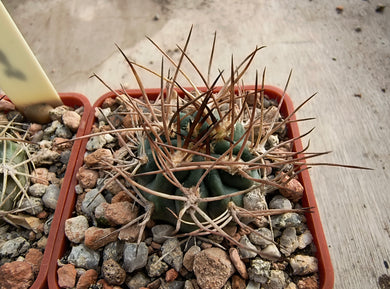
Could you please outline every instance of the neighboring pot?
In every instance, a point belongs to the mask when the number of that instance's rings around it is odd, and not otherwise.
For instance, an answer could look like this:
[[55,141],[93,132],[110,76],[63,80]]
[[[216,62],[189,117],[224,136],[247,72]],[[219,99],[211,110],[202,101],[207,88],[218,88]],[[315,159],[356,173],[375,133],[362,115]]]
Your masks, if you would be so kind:
[[[49,268],[50,262],[55,244],[57,233],[66,202],[68,192],[71,186],[71,181],[73,178],[77,162],[81,145],[81,140],[75,140],[73,144],[69,160],[62,184],[56,208],[54,214],[49,233],[47,242],[37,277],[30,289],[40,289],[47,288],[47,275]],[[76,93],[59,93],[60,97],[64,105],[74,108],[79,107],[83,107],[83,113],[79,127],[76,134],[76,138],[84,135],[86,127],[88,127],[87,122],[91,113],[91,106],[88,100],[84,95]]]
[[[304,188],[304,195],[301,201],[303,207],[309,207],[311,212],[304,214],[307,220],[307,224],[313,237],[313,241],[317,249],[316,256],[318,260],[318,264],[320,279],[320,289],[327,289],[333,288],[334,278],[334,274],[329,253],[318,210],[308,170],[304,169],[306,167],[302,165],[302,169],[298,176],[300,181]],[[83,139],[80,143],[78,158],[75,164],[74,173],[72,178],[61,218],[58,224],[57,234],[49,266],[48,277],[48,282],[49,288],[59,288],[57,281],[57,270],[58,268],[57,261],[63,257],[65,253],[69,248],[70,244],[65,235],[65,221],[71,217],[75,207],[76,199],[75,185],[77,184],[76,173],[83,163],[83,156],[86,150],[86,144],[89,139]],[[280,111],[283,116],[291,115],[294,110],[291,98],[281,89],[271,86],[265,85],[264,92],[268,97],[280,101],[283,97],[283,101]],[[295,116],[292,116],[291,121],[286,124],[288,128],[288,135],[291,139],[300,136],[299,131]],[[100,107],[106,98],[116,98],[115,93],[109,92],[100,97],[93,106],[94,109]],[[150,99],[154,99],[160,94],[160,89],[146,89],[146,93]],[[88,121],[88,126],[85,130],[86,135],[90,132],[95,118],[93,109]],[[303,151],[303,146],[299,137],[294,142],[293,147],[293,151]],[[139,90],[126,90],[131,97],[141,97],[143,93]],[[245,86],[245,90],[254,90],[255,86]]]

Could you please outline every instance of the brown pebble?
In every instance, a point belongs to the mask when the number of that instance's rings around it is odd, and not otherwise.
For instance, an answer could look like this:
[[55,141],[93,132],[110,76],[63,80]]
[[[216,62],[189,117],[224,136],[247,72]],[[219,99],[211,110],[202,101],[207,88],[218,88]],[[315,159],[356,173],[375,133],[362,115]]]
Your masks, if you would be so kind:
[[15,262],[6,263],[0,267],[0,288],[7,288],[11,289],[12,288],[25,289],[29,288],[32,284],[34,280],[34,276],[32,267],[29,263],[22,261],[13,261]]
[[69,150],[71,150],[72,146],[73,146],[73,142],[72,141],[68,141],[68,139],[59,137],[55,137],[57,138],[54,138],[52,143],[53,145],[53,151],[61,153],[62,152]]
[[305,277],[299,280],[297,284],[298,289],[318,289],[319,287],[318,277],[316,274],[309,277]]
[[219,248],[214,247],[202,251],[195,256],[194,261],[193,270],[196,277],[197,282],[201,288],[222,288],[226,282],[233,274],[235,270],[233,265],[227,253],[223,250]]
[[30,231],[28,235],[28,240],[30,241],[34,241],[36,237],[36,233],[32,231]]
[[111,203],[116,203],[126,201],[132,203],[133,201],[133,200],[129,195],[128,193],[124,191],[121,191],[116,194],[116,196],[115,194],[111,200]]
[[229,225],[223,228],[223,229],[228,235],[232,237],[236,234],[237,230],[237,225]]
[[98,277],[98,273],[94,269],[90,269],[86,271],[85,272],[83,275],[81,275],[77,283],[76,289],[86,289],[90,288],[91,285],[95,284]]
[[102,267],[102,273],[104,277],[104,278],[109,284],[114,285],[120,285],[124,283],[126,278],[126,272],[115,260],[111,259],[104,261]]
[[229,253],[230,259],[232,262],[237,271],[241,276],[244,279],[248,279],[248,275],[247,271],[246,266],[239,256],[239,253],[237,249],[235,248],[230,248]]
[[97,250],[97,249],[102,247],[109,243],[117,240],[118,233],[112,234],[115,230],[115,228],[106,228],[106,229],[94,227],[89,227],[85,232],[84,243],[85,245],[93,250]]
[[33,135],[42,130],[42,125],[37,123],[31,123],[30,127],[29,128],[29,132],[32,136]]
[[40,219],[44,219],[48,217],[49,213],[47,211],[43,211],[39,213],[35,216]]
[[[295,202],[299,201],[303,196],[304,188],[302,184],[301,184],[299,180],[294,178],[289,180],[289,176],[285,175],[282,180],[283,183],[284,181],[284,185],[285,189],[279,189],[280,192],[283,196],[292,201]],[[285,182],[288,180],[287,184]]]
[[82,168],[81,166],[76,175],[77,180],[78,180],[81,187],[85,189],[90,189],[95,187],[97,182],[98,176],[98,172],[87,168],[83,166]]
[[[140,232],[141,227],[137,224],[135,224],[131,226],[120,230],[118,237],[118,239],[124,241],[132,243],[137,242],[138,238],[139,238]],[[145,238],[145,231],[143,231],[143,233],[140,240],[141,240],[141,243]]]
[[105,212],[105,216],[107,220],[111,223],[118,225],[123,225],[128,223],[138,217],[138,207],[131,203],[124,201],[126,202],[121,202],[109,204],[106,209]]
[[113,286],[107,283],[109,282],[105,281],[107,280],[101,279],[97,281],[97,284],[102,286],[102,289],[115,289],[113,288],[117,286]]
[[106,161],[107,162],[111,164],[114,162],[112,154],[110,150],[108,149],[100,148],[85,157],[84,160],[85,165],[89,167],[98,166],[104,165]]
[[77,131],[80,125],[81,119],[81,117],[77,112],[73,111],[66,111],[62,116],[62,120],[65,126],[69,128],[70,130],[74,132]]
[[58,285],[62,288],[70,288],[75,287],[76,283],[76,277],[77,273],[74,265],[72,264],[67,264],[57,270],[58,281]]
[[130,114],[126,114],[123,119],[122,122],[122,123],[125,128],[129,128],[133,127],[135,123],[134,122],[134,116],[133,116]]
[[31,181],[33,184],[37,183],[47,185],[49,185],[48,177],[49,173],[49,170],[46,168],[36,168],[36,169],[32,171],[31,176],[32,174]]
[[232,278],[232,289],[245,289],[246,287],[246,281],[238,275],[233,275]]
[[36,275],[39,271],[41,263],[43,257],[43,253],[39,250],[34,248],[30,248],[27,253],[25,257],[25,262],[27,262],[32,265],[33,271]]
[[178,276],[179,275],[177,271],[173,268],[169,269],[166,273],[166,274],[165,278],[166,282],[170,282],[175,280]]
[[153,281],[147,285],[148,286],[143,288],[154,289],[158,289],[160,287],[161,283],[161,279],[157,279]]
[[336,7],[336,11],[339,15],[340,14],[344,11],[344,7],[342,6],[338,6]]
[[196,253],[197,255],[201,250],[202,249],[198,246],[194,245],[195,246],[191,246],[184,255],[183,260],[183,267],[184,267],[189,271],[193,271],[193,264]]
[[151,247],[156,250],[160,250],[161,248],[161,244],[160,244],[156,242],[152,241],[151,243]]
[[101,106],[104,110],[104,108],[109,108],[113,107],[116,103],[116,100],[115,99],[111,97],[106,97],[108,98],[105,98]]
[[203,243],[199,246],[203,249],[202,250],[208,249],[212,247],[212,244],[206,242],[201,242]]

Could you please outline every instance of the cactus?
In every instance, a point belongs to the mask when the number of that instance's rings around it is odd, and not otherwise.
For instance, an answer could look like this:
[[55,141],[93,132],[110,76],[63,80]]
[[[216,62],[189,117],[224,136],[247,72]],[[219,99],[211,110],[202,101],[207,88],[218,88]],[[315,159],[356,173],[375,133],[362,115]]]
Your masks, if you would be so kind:
[[0,142],[0,156],[1,160],[0,167],[0,186],[1,190],[0,197],[0,218],[12,224],[14,223],[8,219],[8,216],[19,211],[19,206],[21,199],[27,196],[27,189],[29,185],[30,175],[30,171],[29,167],[30,159],[26,147],[28,144],[19,134],[24,130],[12,120],[2,127]]
[[[125,161],[116,159],[110,161],[102,159],[98,166],[109,172],[111,179],[108,183],[114,181],[133,198],[136,203],[144,208],[144,212],[137,218],[118,230],[125,228],[137,223],[141,226],[138,242],[146,225],[150,219],[175,225],[177,236],[188,236],[214,234],[222,236],[237,246],[243,246],[222,229],[232,221],[245,230],[253,232],[253,227],[246,225],[250,222],[274,215],[290,212],[302,213],[309,212],[309,208],[284,210],[264,208],[252,210],[244,209],[243,198],[249,192],[258,192],[263,196],[277,189],[296,203],[303,195],[303,186],[296,191],[288,185],[302,170],[307,169],[305,160],[325,153],[306,153],[307,147],[303,150],[294,152],[292,148],[296,140],[307,135],[311,131],[294,139],[287,138],[286,124],[291,121],[296,121],[294,115],[313,95],[305,101],[290,115],[281,116],[280,110],[284,95],[278,102],[267,98],[264,87],[265,69],[259,85],[257,72],[254,89],[247,91],[241,84],[243,76],[252,62],[256,54],[262,47],[257,47],[236,67],[232,64],[229,78],[224,79],[222,71],[211,85],[207,80],[211,77],[204,77],[186,53],[191,31],[183,48],[178,47],[182,53],[178,63],[174,62],[158,45],[151,41],[173,65],[175,69],[173,76],[165,77],[163,61],[160,74],[129,60],[123,51],[117,47],[127,62],[139,85],[142,95],[140,99],[132,98],[123,87],[118,91],[112,89],[99,76],[93,74],[116,95],[116,100],[120,107],[116,113],[128,114],[134,127],[117,129],[107,115],[105,118],[111,130],[94,133],[94,136],[109,133],[116,134],[119,143],[128,151],[129,160]],[[137,67],[152,73],[161,78],[161,90],[157,99],[151,100],[145,91],[141,78],[136,69]],[[188,59],[204,81],[204,88],[200,89],[193,84],[181,68],[184,58]],[[188,80],[191,87],[183,87],[177,80],[178,73]],[[222,78],[223,82],[221,87],[215,87]],[[285,89],[286,91],[290,78],[290,73]],[[120,182],[118,178],[123,178],[126,182]],[[311,163],[310,165],[322,165],[319,163]],[[324,165],[345,166],[335,164]]]
[[26,158],[26,154],[22,146],[14,142],[10,141],[2,141],[0,144],[0,157],[2,161],[1,166],[1,172],[0,187],[2,188],[2,192],[0,200],[0,209],[2,210],[9,211],[13,209],[17,206],[17,201],[20,199],[22,190],[25,190],[25,186],[27,182],[27,177],[25,176],[26,170],[26,166],[25,162]]
[[[254,90],[245,92],[240,82],[256,54],[262,48],[256,48],[235,70],[232,62],[230,77],[222,86],[216,89],[216,85],[222,77],[222,72],[211,85],[205,80],[205,89],[200,89],[195,86],[184,88],[176,81],[177,73],[181,73],[187,78],[180,68],[185,54],[188,39],[179,63],[173,63],[177,70],[172,78],[165,78],[162,73],[151,72],[161,77],[162,84],[159,98],[150,101],[135,67],[140,67],[150,72],[148,68],[130,61],[122,50],[118,48],[125,58],[137,80],[143,95],[140,99],[135,99],[128,95],[126,90],[116,91],[112,89],[98,76],[94,75],[116,95],[118,101],[132,118],[133,127],[120,131],[105,117],[112,130],[103,132],[116,134],[120,143],[126,144],[132,159],[132,167],[118,166],[102,159],[100,165],[105,165],[105,170],[111,170],[112,177],[124,190],[136,192],[135,202],[144,207],[144,214],[119,230],[139,222],[141,227],[140,240],[142,232],[150,218],[175,225],[178,236],[214,234],[220,235],[237,245],[242,246],[222,229],[233,221],[244,229],[254,231],[244,221],[249,219],[253,220],[290,211],[301,213],[307,212],[307,209],[249,211],[243,208],[243,198],[246,193],[256,190],[263,194],[279,189],[288,191],[286,184],[298,174],[304,162],[305,157],[296,158],[301,152],[292,152],[291,148],[295,139],[288,139],[286,132],[286,124],[294,114],[281,117],[279,110],[282,105],[275,103],[268,107],[265,103],[271,102],[264,93],[264,85],[265,71],[259,86],[257,74]],[[282,140],[278,143],[270,145],[271,139],[276,136]],[[129,186],[125,186],[117,180],[119,176],[124,178]],[[126,142],[119,132],[129,131]],[[308,154],[312,157],[318,154]]]

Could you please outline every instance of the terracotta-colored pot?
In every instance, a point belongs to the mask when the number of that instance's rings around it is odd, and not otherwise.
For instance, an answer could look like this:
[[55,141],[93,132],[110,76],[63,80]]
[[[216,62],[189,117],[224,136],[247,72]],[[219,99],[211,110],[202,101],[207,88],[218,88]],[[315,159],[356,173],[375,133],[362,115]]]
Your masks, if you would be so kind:
[[[298,178],[304,187],[304,195],[302,199],[302,203],[303,207],[311,207],[311,213],[306,213],[307,224],[312,234],[314,243],[317,249],[316,255],[318,262],[321,289],[329,289],[333,288],[334,278],[334,274],[328,249],[314,195],[308,170],[302,170]],[[76,200],[75,185],[78,183],[74,175],[69,188],[66,202],[60,223],[57,231],[57,235],[48,274],[48,282],[49,288],[59,288],[57,281],[57,260],[62,258],[69,247],[69,242],[65,236],[64,229],[66,219],[70,218],[74,209]],[[291,98],[279,88],[267,85],[265,88],[265,94],[270,98],[280,101],[284,93],[283,102],[281,108],[281,113],[284,117],[290,115],[294,110]],[[297,123],[292,121],[287,124],[289,138],[295,138],[300,135]],[[81,142],[81,146],[79,152],[79,158],[76,163],[75,171],[83,164],[83,155],[86,149],[87,138]],[[105,99],[110,98],[115,98],[116,94],[109,92],[100,97],[92,107],[94,108],[100,107]],[[146,93],[150,99],[154,99],[160,94],[160,89],[146,89]],[[303,147],[300,139],[294,140],[293,151],[302,151]],[[127,93],[133,97],[139,97],[143,95],[140,90],[128,90]],[[88,122],[89,126],[86,130],[86,134],[91,130],[94,119],[93,110]],[[245,90],[254,90],[255,86],[245,86]],[[294,115],[291,120],[295,119]]]
[[[66,201],[68,192],[70,188],[77,162],[80,158],[78,157],[81,144],[81,140],[76,140],[73,144],[69,160],[61,188],[59,197],[48,237],[47,243],[41,263],[38,275],[36,279],[30,288],[33,289],[43,289],[48,287],[47,282],[47,277],[50,261],[51,260],[59,226]],[[59,93],[60,97],[64,104],[73,108],[80,107],[84,107],[84,111],[81,120],[76,136],[79,137],[85,134],[85,129],[88,127],[87,122],[91,114],[91,106],[88,100],[84,95],[77,93]]]

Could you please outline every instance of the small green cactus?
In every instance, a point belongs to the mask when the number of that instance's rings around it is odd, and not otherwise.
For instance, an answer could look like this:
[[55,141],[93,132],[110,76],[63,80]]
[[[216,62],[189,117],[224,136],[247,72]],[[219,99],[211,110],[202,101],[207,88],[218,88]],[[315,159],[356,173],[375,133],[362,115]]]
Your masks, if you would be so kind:
[[[243,246],[222,229],[233,221],[244,230],[255,231],[247,222],[263,221],[264,217],[291,212],[305,213],[308,208],[283,210],[263,208],[259,209],[245,209],[243,205],[244,197],[248,192],[261,194],[263,198],[267,193],[278,190],[285,196],[296,202],[303,196],[303,186],[295,190],[287,185],[303,170],[307,170],[305,160],[324,153],[303,153],[308,149],[294,152],[292,148],[295,141],[309,133],[297,137],[293,139],[289,138],[286,127],[290,121],[296,121],[294,115],[314,94],[289,115],[281,115],[280,111],[284,96],[277,100],[271,100],[265,94],[265,69],[259,85],[257,72],[255,84],[250,91],[241,85],[242,79],[260,48],[256,47],[237,67],[231,64],[230,78],[224,79],[221,71],[212,85],[201,73],[186,53],[191,31],[184,48],[178,48],[182,53],[178,63],[174,62],[159,46],[152,41],[157,48],[174,66],[173,76],[165,77],[163,61],[160,74],[146,67],[130,61],[122,50],[118,48],[128,64],[138,83],[142,95],[140,99],[135,99],[124,89],[117,91],[113,90],[98,76],[94,75],[116,95],[119,106],[117,113],[124,114],[131,119],[132,127],[118,128],[106,117],[107,122],[112,130],[99,132],[92,135],[109,133],[116,134],[121,147],[128,151],[129,160],[115,159],[116,165],[103,159],[99,164],[112,178],[136,203],[144,208],[143,213],[137,218],[118,230],[125,228],[138,223],[140,228],[139,242],[149,219],[175,224],[177,236],[185,236],[214,234],[222,236],[237,246]],[[157,99],[149,99],[136,67],[143,69],[161,78],[161,89]],[[205,83],[202,89],[196,87],[180,67],[186,57]],[[176,79],[180,73],[190,84],[190,88],[181,86]],[[219,88],[215,85],[222,79],[223,83]],[[124,178],[123,183],[117,178]],[[285,89],[287,89],[289,77]]]
[[[94,75],[117,96],[117,100],[127,112],[132,119],[133,127],[126,129],[129,133],[125,142],[116,127],[106,119],[121,144],[128,143],[132,167],[116,166],[104,160],[101,163],[123,189],[136,192],[134,200],[144,208],[144,213],[124,228],[139,221],[140,229],[139,240],[149,219],[173,224],[182,236],[215,234],[220,235],[236,245],[242,246],[222,229],[233,221],[244,229],[254,231],[245,222],[249,219],[253,220],[290,211],[303,213],[306,209],[248,211],[243,205],[243,199],[246,193],[256,190],[262,194],[279,189],[289,190],[286,185],[290,179],[295,178],[306,158],[295,159],[300,152],[290,152],[294,139],[288,139],[286,132],[286,125],[294,115],[285,115],[283,119],[279,113],[280,104],[273,100],[269,100],[265,94],[264,81],[259,85],[257,76],[252,90],[246,90],[240,84],[241,80],[260,48],[256,48],[236,69],[232,62],[230,78],[223,80],[223,85],[217,88],[216,84],[222,78],[222,72],[211,85],[201,76],[205,81],[205,87],[200,89],[194,85],[190,88],[184,88],[175,80],[179,73],[189,80],[180,67],[185,54],[188,39],[179,63],[173,63],[176,69],[173,78],[164,78],[162,69],[161,75],[129,60],[122,50],[118,48],[128,63],[139,85],[142,95],[141,99],[133,99],[125,89],[118,91],[113,90],[96,75]],[[155,100],[150,100],[144,89],[141,79],[136,70],[136,65],[160,77],[162,82],[160,94]],[[128,186],[124,186],[116,179],[120,176],[124,178]],[[279,143],[271,144],[272,137],[280,139]],[[155,44],[168,59],[172,60]]]
[[30,183],[30,168],[31,160],[26,147],[30,145],[22,136],[27,132],[13,119],[6,123],[0,123],[1,130],[0,133],[0,201],[0,221],[6,221],[11,224],[15,225],[8,217],[11,215],[20,211],[20,203],[23,198],[27,197],[27,190]]
[[[234,126],[234,136],[232,140],[228,140],[228,134],[221,139],[221,135],[214,135],[215,125],[206,125],[207,121],[204,117],[199,117],[199,123],[203,123],[203,125],[194,126],[194,121],[201,112],[199,111],[188,116],[180,112],[180,134],[185,138],[182,142],[181,148],[193,148],[202,136],[209,135],[201,145],[197,145],[199,151],[203,155],[195,154],[183,155],[183,161],[188,161],[188,165],[201,163],[209,159],[209,161],[223,159],[232,147],[233,148],[231,158],[244,161],[249,161],[255,157],[250,152],[248,146],[242,141],[245,131],[243,124],[238,122]],[[174,173],[175,178],[181,183],[184,188],[198,187],[200,198],[223,196],[228,196],[233,193],[248,189],[254,185],[254,181],[234,172],[234,164],[232,164],[231,171],[220,169],[212,169],[205,175],[206,168],[183,170]],[[183,192],[168,180],[163,173],[142,176],[143,173],[157,171],[160,164],[156,163],[150,143],[151,140],[147,140],[141,144],[145,146],[139,149],[139,154],[145,150],[148,162],[141,166],[138,172],[137,182],[151,190],[155,190],[167,194],[172,195],[183,196]],[[183,208],[183,202],[173,200],[169,200],[146,193],[143,194],[146,198],[154,203],[155,207],[153,218],[175,224],[177,220],[172,213],[167,213],[167,209],[178,215]],[[232,201],[238,206],[242,207],[242,194],[207,203],[205,202],[199,204],[199,208],[205,212],[213,219],[222,214],[228,208],[228,203]],[[257,179],[261,178],[259,171],[256,169],[247,171],[252,178]],[[178,147],[177,133],[174,133],[169,142],[171,146]],[[182,226],[182,230],[188,231],[195,229],[191,226]],[[180,150],[174,150],[173,154],[179,154]],[[189,216],[183,216],[183,220],[189,220]],[[164,139],[164,144],[168,146],[168,141]],[[202,182],[198,184],[196,183],[203,178]],[[206,151],[209,156],[205,155]]]
[[27,176],[29,172],[26,162],[27,156],[23,146],[13,141],[4,140],[0,142],[0,157],[1,161],[0,168],[0,186],[1,190],[0,201],[0,210],[5,211],[11,211],[17,207],[17,203],[26,189],[26,185],[28,182]]

